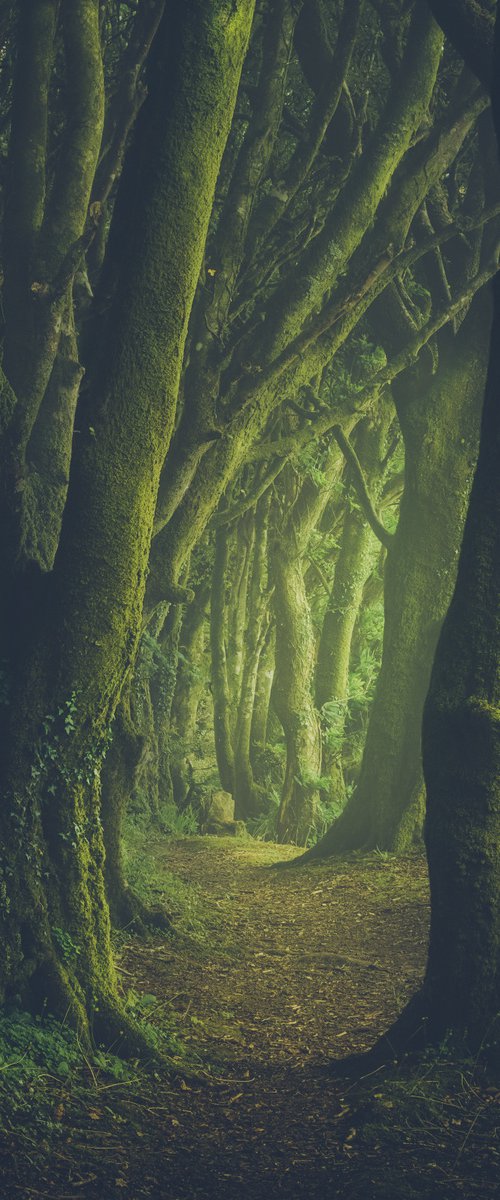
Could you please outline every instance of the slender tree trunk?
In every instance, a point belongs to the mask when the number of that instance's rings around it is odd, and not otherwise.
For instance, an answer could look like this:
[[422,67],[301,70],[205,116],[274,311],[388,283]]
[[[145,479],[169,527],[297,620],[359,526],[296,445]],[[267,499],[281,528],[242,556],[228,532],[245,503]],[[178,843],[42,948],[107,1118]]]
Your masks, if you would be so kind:
[[207,609],[210,593],[208,586],[201,586],[193,603],[187,607],[180,637],[180,647],[181,651],[172,706],[171,723],[176,742],[176,750],[172,758],[171,769],[175,803],[182,807],[185,801],[191,779],[189,760],[195,751],[196,729],[199,704],[207,685],[207,671],[204,659],[206,637]]
[[265,642],[259,658],[252,719],[251,736],[251,759],[254,776],[259,782],[262,769],[261,759],[267,744],[268,723],[275,668],[275,628],[273,622],[268,629]]
[[[331,798],[341,809],[345,802],[345,789],[342,765],[342,745],[347,707],[352,639],[363,596],[365,585],[374,568],[379,544],[359,507],[348,499],[338,557],[335,566],[334,582],[324,617],[318,649],[315,686],[315,700],[318,711],[329,706],[324,712],[325,735],[323,739],[322,774],[332,779]],[[364,421],[357,432],[356,445],[372,500],[377,501],[382,488],[384,474],[382,464],[386,449],[387,432],[392,415],[387,405],[385,420],[376,419]]]
[[282,553],[282,547],[276,545],[273,551],[273,580],[275,588],[276,637],[276,671],[273,690],[273,701],[285,734],[287,753],[285,777],[278,818],[278,836],[281,841],[305,845],[315,827],[318,792],[316,780],[319,775],[321,764],[321,747],[319,721],[312,697],[314,653],[314,640],[308,600],[306,593],[301,560]]
[[262,806],[254,778],[250,752],[252,723],[260,657],[265,634],[267,583],[267,547],[270,501],[271,497],[269,492],[258,503],[255,522],[254,553],[248,594],[247,611],[248,617],[246,629],[240,699],[236,730],[234,768],[235,796],[235,812],[238,819],[257,814]]
[[184,614],[181,605],[174,605],[170,608],[159,637],[159,650],[158,667],[152,679],[151,691],[158,751],[158,790],[160,807],[174,803],[174,797],[171,767],[172,746],[171,737],[171,713],[177,675],[178,653],[182,622]]
[[255,523],[253,513],[249,512],[239,521],[234,535],[235,545],[235,567],[227,572],[226,585],[231,594],[231,604],[227,605],[226,629],[228,668],[228,680],[231,703],[231,719],[234,743],[237,733],[237,722],[241,699],[246,648],[246,637],[249,596],[250,576],[255,540]]
[[321,713],[324,730],[322,753],[322,775],[331,779],[331,799],[341,809],[345,804],[345,787],[342,763],[342,751],[348,699],[349,671],[352,638],[363,595],[363,588],[373,565],[374,536],[358,510],[346,512],[339,554],[335,569],[334,583],[323,621],[318,651],[316,675],[316,706]]
[[222,787],[233,795],[234,789],[234,753],[232,735],[231,701],[229,687],[227,658],[225,638],[226,626],[226,613],[225,594],[228,548],[228,532],[224,526],[216,531],[211,600],[210,644],[211,652],[212,690],[214,710],[214,732],[217,763]]

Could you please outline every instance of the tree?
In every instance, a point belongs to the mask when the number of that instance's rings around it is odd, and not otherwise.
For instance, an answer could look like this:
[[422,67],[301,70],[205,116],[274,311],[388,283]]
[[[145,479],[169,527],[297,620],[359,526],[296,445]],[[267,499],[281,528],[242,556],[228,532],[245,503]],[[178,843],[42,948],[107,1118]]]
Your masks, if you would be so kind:
[[405,482],[396,534],[388,551],[385,568],[385,618],[382,662],[369,722],[361,769],[355,792],[327,834],[309,852],[308,858],[318,858],[364,848],[402,851],[410,847],[415,828],[421,828],[425,801],[421,761],[421,732],[422,714],[439,630],[450,601],[476,457],[488,331],[489,297],[479,296],[460,330],[459,345],[453,333],[446,330],[439,343],[439,364],[434,375],[425,364],[393,385],[405,448]]
[[[2,736],[2,936],[4,943],[2,995],[19,994],[27,1004],[48,1004],[97,1036],[113,1036],[126,1025],[119,1004],[109,942],[109,918],[105,894],[99,790],[100,767],[121,689],[136,653],[159,476],[171,436],[190,309],[199,274],[218,171],[230,125],[253,12],[251,0],[168,5],[149,58],[148,90],[120,183],[102,275],[85,336],[86,381],[79,397],[67,500],[54,568],[45,576],[27,561],[22,480],[27,469],[30,435],[46,393],[58,348],[63,308],[70,303],[100,142],[103,104],[98,0],[62,5],[62,28],[68,85],[65,127],[69,143],[58,154],[65,192],[48,159],[49,81],[57,35],[57,5],[49,2],[24,7],[15,79],[10,150],[10,190],[5,211],[10,228],[6,266],[6,336],[2,401],[4,543],[3,647],[9,703],[4,709]],[[61,954],[61,935],[75,947],[69,959]],[[25,329],[37,353],[26,354]],[[54,240],[59,254],[55,260],[47,251]]]
[[[465,1037],[474,1048],[485,1043],[498,1055],[497,1019],[500,1006],[500,801],[498,788],[500,735],[499,716],[500,698],[498,601],[500,578],[500,487],[498,467],[500,444],[500,357],[499,353],[500,295],[497,276],[494,287],[494,313],[478,463],[473,485],[454,595],[439,639],[424,716],[423,753],[428,802],[425,834],[431,886],[431,933],[423,1005],[437,1038],[449,1029]],[[500,60],[499,25],[497,16],[493,78],[493,111],[496,133],[500,140],[500,96],[497,83]]]

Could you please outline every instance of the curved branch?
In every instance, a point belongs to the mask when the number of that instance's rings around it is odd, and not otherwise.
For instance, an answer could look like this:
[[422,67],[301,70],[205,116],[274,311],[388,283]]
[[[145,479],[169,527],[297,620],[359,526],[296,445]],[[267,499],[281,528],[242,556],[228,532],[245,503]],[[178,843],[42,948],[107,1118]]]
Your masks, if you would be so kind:
[[386,548],[390,548],[393,542],[393,536],[385,527],[374,507],[359,459],[353,447],[340,426],[336,425],[332,429],[332,433],[348,464],[351,469],[353,482],[363,512],[370,527],[378,539]]

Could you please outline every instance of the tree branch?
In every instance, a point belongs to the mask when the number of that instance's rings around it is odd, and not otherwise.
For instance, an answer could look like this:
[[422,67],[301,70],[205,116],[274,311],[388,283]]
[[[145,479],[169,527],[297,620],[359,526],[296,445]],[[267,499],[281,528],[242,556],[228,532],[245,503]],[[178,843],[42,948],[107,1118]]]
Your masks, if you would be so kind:
[[362,467],[357,455],[349,440],[345,435],[340,425],[334,425],[332,429],[332,433],[350,468],[353,482],[362,510],[371,529],[382,544],[387,548],[391,547],[393,540],[393,536],[385,527],[374,507],[364,475]]
[[120,64],[120,82],[108,103],[105,118],[100,158],[92,190],[92,200],[106,203],[121,166],[129,133],[147,90],[140,86],[141,71],[160,23],[166,0],[143,0],[137,9],[129,41]]
[[100,0],[63,0],[62,18],[67,84],[66,136],[60,153],[50,203],[43,230],[44,257],[52,273],[56,272],[65,256],[84,231],[101,142],[104,116],[104,78],[99,26]]
[[48,97],[53,58],[58,0],[42,0],[36,4],[22,4],[20,11],[20,22],[18,36],[18,56],[15,76],[9,149],[8,189],[6,201],[5,228],[6,266],[13,257],[13,269],[19,270],[19,251],[23,261],[32,254],[35,238],[43,222],[46,191],[46,168]]
[[252,226],[256,243],[268,236],[278,220],[284,214],[307,177],[320,149],[329,126],[336,113],[351,60],[363,6],[365,0],[349,0],[344,7],[339,29],[336,50],[329,63],[324,83],[315,97],[307,129],[298,144],[273,193],[261,201]]
[[466,63],[489,93],[492,85],[494,28],[495,20],[493,14],[486,11],[474,0],[427,0],[430,8],[444,32]]

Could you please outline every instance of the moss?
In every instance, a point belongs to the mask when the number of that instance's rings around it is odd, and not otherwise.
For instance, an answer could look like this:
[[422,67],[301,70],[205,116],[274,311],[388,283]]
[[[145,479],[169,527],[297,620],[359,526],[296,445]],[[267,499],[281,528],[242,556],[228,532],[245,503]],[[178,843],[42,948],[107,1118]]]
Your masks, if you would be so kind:
[[[35,907],[31,914],[16,887],[11,889],[11,946],[22,924],[38,950],[31,977],[34,987],[60,953],[50,934],[51,926],[69,935],[80,952],[60,973],[60,995],[66,996],[65,975],[76,1011],[79,1005],[96,1036],[121,1037],[125,1046],[138,1049],[142,1040],[123,1014],[116,988],[104,878],[104,848],[100,817],[99,775],[112,717],[137,647],[159,475],[171,434],[188,319],[202,258],[220,159],[229,128],[253,10],[251,0],[234,5],[222,0],[208,7],[200,0],[189,9],[179,0],[169,10],[157,39],[151,65],[148,95],[118,196],[105,287],[119,283],[118,296],[99,329],[80,402],[71,476],[58,555],[48,582],[42,635],[38,621],[19,663],[9,719],[9,759],[5,790],[20,797],[21,815],[33,808],[40,862],[27,894]],[[48,710],[58,725],[56,758],[31,786],[29,775],[41,723]],[[3,988],[16,988],[20,975],[29,987],[30,962],[22,969],[18,952],[12,959]],[[10,828],[7,844],[22,881],[27,879],[27,866],[19,861],[20,850]],[[70,730],[63,728],[69,697],[77,697]],[[96,5],[82,4],[81,13],[94,13]]]

